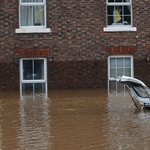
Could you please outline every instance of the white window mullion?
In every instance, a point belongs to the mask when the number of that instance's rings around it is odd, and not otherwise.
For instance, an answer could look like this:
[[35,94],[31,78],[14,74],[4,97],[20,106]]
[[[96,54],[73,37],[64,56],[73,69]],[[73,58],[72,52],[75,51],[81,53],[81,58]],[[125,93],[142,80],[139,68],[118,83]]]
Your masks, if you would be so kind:
[[122,15],[121,13],[122,16],[123,21],[124,19],[124,7],[122,5]]
[[132,4],[131,6],[131,26],[133,24],[132,19],[132,15],[133,17],[132,12]]
[[46,11],[47,13],[46,9],[46,5],[44,5],[44,14],[45,18],[44,23],[45,21],[45,28],[47,25],[46,21],[47,19]]
[[32,82],[37,83],[45,83],[47,81],[45,80],[33,80],[35,81],[31,80],[23,80],[22,83],[34,83]]
[[116,71],[116,77],[117,75],[117,58],[115,58],[116,67],[115,65]]
[[20,62],[20,96],[22,96],[22,86],[23,74],[23,65],[22,60],[18,61]]
[[47,60],[45,58],[44,65],[44,81],[45,79],[47,83],[47,67],[46,63],[47,65]]
[[47,85],[47,81],[45,84],[45,88],[46,98],[47,96],[47,90],[48,92]]
[[131,5],[131,3],[107,3],[108,6],[121,6],[119,5],[123,6],[127,5]]
[[35,83],[33,83],[33,97],[35,93]]
[[116,82],[116,95],[117,93],[117,80]]
[[134,72],[133,74],[134,69],[133,62],[133,57],[131,57],[131,77],[134,77]]
[[32,67],[33,79],[34,81],[34,60],[32,60]]
[[123,58],[123,75],[125,75],[125,58]]
[[31,15],[32,19],[32,27],[33,25],[33,6],[31,6],[32,8],[32,17]]
[[23,76],[23,64],[21,59],[20,61],[20,81],[22,84]]

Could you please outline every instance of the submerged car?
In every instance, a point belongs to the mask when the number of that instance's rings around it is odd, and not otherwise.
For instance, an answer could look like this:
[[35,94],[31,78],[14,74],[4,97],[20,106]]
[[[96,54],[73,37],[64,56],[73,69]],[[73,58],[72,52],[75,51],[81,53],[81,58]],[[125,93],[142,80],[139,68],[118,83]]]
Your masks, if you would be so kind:
[[[117,82],[119,82],[125,84],[132,93],[137,100],[138,100],[140,104],[144,105],[145,109],[146,107],[150,107],[150,89],[141,81],[135,78],[130,77],[126,76],[119,76],[115,78]],[[136,106],[137,108],[137,106],[132,96],[132,99],[134,102]]]

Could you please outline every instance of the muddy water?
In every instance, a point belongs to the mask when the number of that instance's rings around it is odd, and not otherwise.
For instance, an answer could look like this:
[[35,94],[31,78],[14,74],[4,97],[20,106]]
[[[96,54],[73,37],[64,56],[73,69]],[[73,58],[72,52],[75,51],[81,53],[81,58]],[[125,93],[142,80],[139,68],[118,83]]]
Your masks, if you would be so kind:
[[149,150],[150,136],[150,110],[136,109],[128,94],[120,93],[116,94],[115,92],[108,94],[107,89],[95,89],[93,90],[53,90],[48,92],[48,98],[41,97],[39,96],[34,98],[30,97],[26,97],[20,98],[19,92],[0,92],[0,150],[130,150]]

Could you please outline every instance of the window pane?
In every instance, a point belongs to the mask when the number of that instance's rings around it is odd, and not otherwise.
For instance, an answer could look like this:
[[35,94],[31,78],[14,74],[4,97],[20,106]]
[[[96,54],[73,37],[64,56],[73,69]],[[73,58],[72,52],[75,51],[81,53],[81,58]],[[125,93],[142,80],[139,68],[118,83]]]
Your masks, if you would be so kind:
[[131,15],[131,6],[123,6],[124,8],[124,15]]
[[122,21],[122,6],[116,6],[116,10],[114,12],[115,19],[114,22],[119,23],[123,22]]
[[43,2],[43,0],[33,0],[33,2]]
[[44,16],[44,6],[21,6],[20,9],[21,25],[22,26],[44,26],[45,19]]
[[131,59],[129,58],[125,58],[125,67],[131,67]]
[[116,88],[116,81],[109,81],[109,88]]
[[114,23],[113,24],[114,17],[112,16],[108,16],[107,19],[107,24],[109,25],[113,25]]
[[117,87],[119,91],[120,88],[124,88],[124,84],[121,83],[116,81],[117,83]]
[[116,77],[116,69],[114,68],[112,69],[111,67],[110,72],[110,78],[112,78]]
[[130,0],[123,0],[123,2],[130,2]]
[[44,60],[35,60],[34,63],[34,79],[44,79]]
[[23,80],[33,80],[33,70],[32,67],[33,69],[32,60],[23,60]]
[[131,76],[131,68],[125,68],[125,76]]
[[108,14],[107,19],[107,24],[109,25],[113,25],[115,22],[116,14],[115,7],[113,6],[108,6],[107,9],[107,14],[108,12],[107,16]]
[[117,67],[123,67],[124,66],[123,63],[123,58],[117,58]]
[[108,0],[108,2],[114,2],[114,0]]
[[124,16],[124,25],[131,25],[131,16]]
[[22,83],[22,97],[24,95],[28,95],[33,96],[33,83]]
[[32,26],[33,24],[33,20],[32,22],[33,18],[33,15],[32,6],[21,6],[20,9],[20,15],[21,19],[20,23],[21,21],[21,26]]
[[110,67],[116,67],[116,59],[115,58],[111,58],[110,61]]
[[28,91],[33,92],[33,83],[23,83],[22,86],[22,90],[27,92]]
[[107,10],[108,15],[113,15],[114,7],[115,6],[109,6],[108,5]]
[[117,68],[117,76],[121,76],[124,75],[124,69],[122,68]]
[[115,2],[122,2],[122,0],[115,0]]
[[34,83],[34,87],[35,93],[41,93],[45,92],[45,83]]
[[44,6],[34,6],[33,9],[33,19],[34,17],[33,22],[35,26],[44,26],[44,20],[45,22],[44,17]]

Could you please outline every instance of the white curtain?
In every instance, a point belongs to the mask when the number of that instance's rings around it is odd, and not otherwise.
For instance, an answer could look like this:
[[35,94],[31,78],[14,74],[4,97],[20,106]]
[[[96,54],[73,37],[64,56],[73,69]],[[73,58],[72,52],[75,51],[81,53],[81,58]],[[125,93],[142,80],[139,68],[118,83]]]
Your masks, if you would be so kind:
[[32,6],[21,6],[20,10],[21,16],[21,26],[32,26],[33,25],[32,22],[33,18],[32,11]]
[[[21,26],[44,26],[44,21],[45,23],[44,17],[45,19],[44,14],[44,5],[42,6],[43,5],[39,6],[34,6],[30,5],[32,6],[20,6],[20,12],[21,22]],[[22,2],[27,3],[36,3],[43,2],[43,0],[22,0]]]

